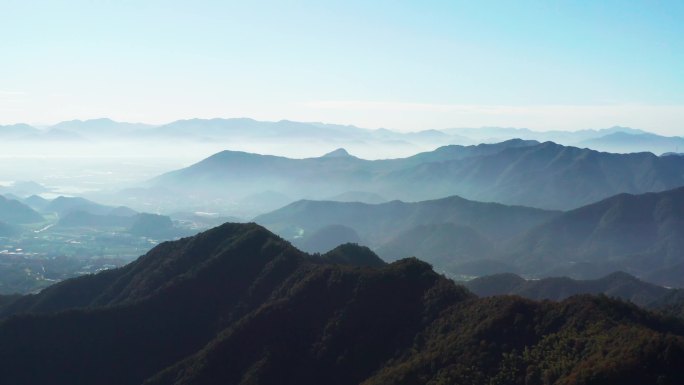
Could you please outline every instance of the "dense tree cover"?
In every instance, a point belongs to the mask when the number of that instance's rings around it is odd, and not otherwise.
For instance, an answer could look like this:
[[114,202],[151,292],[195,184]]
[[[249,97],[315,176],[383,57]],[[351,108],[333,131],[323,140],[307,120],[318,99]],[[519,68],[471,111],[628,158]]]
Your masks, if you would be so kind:
[[535,302],[517,297],[477,298],[466,289],[435,273],[427,263],[410,258],[382,265],[370,250],[349,244],[323,256],[309,256],[255,224],[227,224],[195,236],[162,244],[128,266],[100,274],[65,281],[36,295],[0,302],[4,320],[0,322],[0,383],[25,384],[215,384],[547,384],[680,384],[684,379],[684,324],[605,297],[575,296],[561,303]]

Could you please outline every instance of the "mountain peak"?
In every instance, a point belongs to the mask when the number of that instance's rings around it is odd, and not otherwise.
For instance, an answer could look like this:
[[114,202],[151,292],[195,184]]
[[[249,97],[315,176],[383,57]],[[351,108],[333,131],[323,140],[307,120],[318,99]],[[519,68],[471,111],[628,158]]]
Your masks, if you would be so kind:
[[349,154],[346,149],[342,148],[339,148],[322,156],[324,158],[338,158],[347,157],[351,157],[353,156]]

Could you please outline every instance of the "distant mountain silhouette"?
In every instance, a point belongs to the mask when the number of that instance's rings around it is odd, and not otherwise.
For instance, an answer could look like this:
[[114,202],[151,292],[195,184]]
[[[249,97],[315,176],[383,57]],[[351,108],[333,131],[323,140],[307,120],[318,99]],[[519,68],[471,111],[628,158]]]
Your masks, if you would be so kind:
[[413,256],[418,256],[437,267],[449,271],[457,270],[456,266],[462,263],[489,257],[494,258],[498,253],[495,240],[468,226],[451,223],[433,223],[413,227],[401,233],[377,249],[378,254],[390,261]]
[[343,148],[339,148],[331,152],[327,153],[322,156],[324,158],[338,158],[343,157],[341,158],[348,157],[353,157]]
[[333,224],[321,228],[298,239],[295,239],[293,243],[302,250],[308,252],[324,252],[329,251],[342,244],[349,243],[357,243],[362,241],[355,230],[349,227],[343,225]]
[[22,202],[30,207],[35,210],[41,212],[49,205],[50,201],[50,200],[41,197],[37,195],[31,195],[30,197],[24,198]]
[[464,283],[466,287],[479,296],[489,296],[507,294],[519,295],[523,297],[538,300],[549,299],[559,301],[578,294],[601,294],[630,301],[638,305],[644,306],[651,305],[669,295],[672,290],[642,281],[633,276],[623,272],[616,272],[601,278],[593,280],[576,280],[565,277],[555,277],[536,280],[526,280],[515,274],[502,274],[480,277]]
[[353,264],[330,263],[334,255],[314,256],[305,254],[257,225],[226,224],[196,236],[160,245],[126,267],[61,282],[36,295],[0,299],[0,311],[5,318],[0,324],[0,382],[11,384],[75,384],[121,385],[250,383],[255,384],[399,384],[445,383],[533,384],[554,383],[632,385],[658,383],[675,384],[684,381],[684,326],[628,304],[600,297],[574,297],[561,303],[539,303],[514,297],[475,298],[470,292],[432,271],[427,264],[412,258],[368,268],[368,257],[352,258],[358,254],[372,257],[368,250],[350,244],[332,253]]
[[357,202],[373,204],[382,203],[389,201],[378,194],[373,193],[369,192],[357,191],[348,191],[325,199],[326,200],[344,202]]
[[25,124],[15,124],[13,125],[0,125],[0,138],[5,139],[24,139],[31,138],[41,133],[39,130],[29,125]]
[[[516,140],[494,145],[462,146],[448,146],[437,150],[433,153],[422,153],[406,158],[370,161],[350,156],[326,156],[303,159],[296,159],[234,151],[223,151],[184,169],[169,172],[151,180],[148,184],[146,190],[128,190],[137,199],[152,199],[157,202],[163,197],[178,204],[191,206],[193,202],[224,201],[224,206],[231,206],[233,202],[256,196],[267,191],[275,191],[294,200],[312,196],[320,199],[332,197],[352,191],[360,191],[385,197],[394,197],[402,194],[399,190],[379,194],[379,190],[387,190],[378,178],[390,172],[414,167],[425,162],[442,162],[449,159],[460,159],[476,154],[496,152],[508,147],[515,147],[533,144]],[[261,210],[261,214],[273,209],[270,199],[264,198],[261,202],[266,209]]]
[[372,205],[368,204],[322,201],[299,201],[278,210],[256,217],[256,221],[295,243],[327,226],[340,225],[353,229],[359,236],[360,242],[369,246],[387,261],[416,256],[434,265],[440,271],[461,278],[505,272],[514,272],[536,277],[568,276],[581,279],[596,279],[615,271],[625,271],[649,282],[667,286],[684,287],[684,189],[679,188],[662,192],[637,195],[622,194],[567,212],[547,211],[522,207],[470,201],[457,197],[411,203],[397,201]]
[[[465,145],[500,142],[516,138],[543,142],[550,141],[568,146],[587,147],[597,150],[625,153],[649,151],[657,154],[673,151],[682,138],[661,136],[638,129],[616,126],[603,129],[588,129],[573,131],[535,131],[524,128],[494,127],[432,129],[414,132],[401,132],[388,129],[368,129],[347,125],[326,124],[317,122],[273,121],[259,121],[248,118],[185,119],[158,125],[114,121],[108,118],[65,121],[41,130],[26,124],[0,126],[0,139],[29,142],[54,141],[95,144],[113,140],[125,142],[173,143],[180,139],[185,143],[191,142],[201,144],[230,140],[253,144],[300,143],[304,140],[329,149],[342,146],[364,149],[382,147],[408,153],[408,149],[418,150],[451,144]],[[634,136],[633,140],[625,139],[625,135]]]
[[[355,202],[312,201],[305,200],[293,203],[278,210],[257,217],[254,220],[288,239],[292,239],[314,233],[325,227],[332,225],[341,225],[355,230],[365,244],[375,248],[380,247],[390,242],[401,242],[400,237],[405,236],[413,241],[413,251],[434,246],[446,253],[458,242],[463,242],[463,248],[451,250],[456,252],[467,250],[472,239],[451,234],[454,238],[450,240],[437,237],[422,243],[420,237],[429,233],[431,228],[416,229],[417,226],[454,224],[443,231],[442,236],[454,229],[461,230],[460,226],[469,226],[472,232],[478,232],[493,245],[500,244],[524,231],[549,219],[558,214],[557,212],[523,207],[506,206],[501,204],[476,202],[455,196],[443,199],[410,203],[397,201],[373,205]],[[394,253],[391,243],[386,250],[390,258],[411,256],[401,252],[401,247]],[[487,242],[482,240],[480,245]]]
[[26,205],[16,200],[6,198],[0,195],[0,221],[6,222],[10,224],[17,224],[34,223],[43,221],[44,219],[41,215]]
[[[544,131],[535,131],[524,128],[496,127],[462,128],[446,129],[441,131],[450,134],[456,134],[463,135],[475,141],[482,142],[493,142],[500,141],[512,138],[521,138],[527,140],[534,140],[542,142],[550,141],[561,144],[581,147],[581,143],[592,139],[599,138],[616,133],[623,133],[636,135],[646,133],[645,131],[628,127],[614,126],[613,127],[601,129],[586,129],[574,131],[562,131],[558,130]],[[648,151],[648,149],[644,148],[640,151]]]
[[[676,266],[684,262],[684,187],[668,191],[638,195],[620,194],[597,203],[564,213],[533,229],[509,246],[509,258],[528,273],[539,274],[572,275],[578,277],[589,278],[615,270],[622,270],[644,277],[656,270]],[[684,285],[684,277],[677,282],[678,286]]]
[[12,185],[8,186],[0,186],[0,194],[7,196],[11,194],[20,198],[18,199],[22,199],[25,197],[37,194],[45,193],[50,191],[50,189],[38,183],[31,181],[15,181]]
[[99,204],[81,197],[71,197],[59,196],[45,205],[42,211],[48,213],[56,213],[62,216],[64,216],[71,212],[78,211],[98,215],[107,215],[130,216],[136,215],[136,211],[125,207],[116,207]]
[[410,169],[395,171],[379,178],[378,183],[390,190],[403,191],[406,199],[422,199],[428,191],[434,196],[457,194],[466,198],[550,209],[573,209],[621,193],[631,193],[636,194],[671,189],[684,185],[684,158],[674,157],[659,157],[650,153],[618,154],[603,153],[591,150],[567,147],[547,142],[532,146],[509,148],[488,156],[468,158],[443,162],[425,163]]
[[135,132],[145,132],[154,126],[138,123],[117,122],[107,118],[100,118],[98,119],[65,121],[54,125],[48,129],[48,133],[59,131],[76,135],[86,138],[99,138],[124,137]]
[[136,215],[132,218],[129,230],[130,233],[135,235],[149,237],[167,237],[176,232],[174,228],[172,220],[167,216],[155,214],[141,213]]
[[637,133],[615,132],[604,136],[590,139],[580,142],[577,146],[584,146],[601,151],[618,152],[640,152],[649,151],[658,154],[677,151],[680,149],[684,150],[684,138],[676,136],[672,137],[668,137],[649,133]]
[[682,283],[684,274],[684,261],[679,263],[669,264],[663,267],[659,267],[644,275],[644,279],[650,282],[655,282],[662,285],[672,287],[684,287]]
[[649,153],[614,154],[558,145],[550,142],[540,143],[532,141],[511,140],[503,143],[472,146],[448,146],[406,158],[370,161],[350,156],[328,156],[304,159],[294,159],[232,151],[223,151],[187,168],[170,172],[153,179],[148,185],[151,196],[158,197],[162,195],[178,202],[192,203],[190,197],[201,202],[225,200],[225,207],[232,201],[267,190],[275,190],[293,199],[309,198],[324,199],[350,191],[364,191],[388,198],[412,201],[433,199],[454,195],[476,200],[549,209],[573,209],[623,192],[636,194],[661,191],[684,186],[684,157],[659,157]]
[[665,314],[683,319],[684,319],[684,290],[680,289],[676,289],[674,290],[669,290],[667,294],[650,304],[649,307],[658,311]]

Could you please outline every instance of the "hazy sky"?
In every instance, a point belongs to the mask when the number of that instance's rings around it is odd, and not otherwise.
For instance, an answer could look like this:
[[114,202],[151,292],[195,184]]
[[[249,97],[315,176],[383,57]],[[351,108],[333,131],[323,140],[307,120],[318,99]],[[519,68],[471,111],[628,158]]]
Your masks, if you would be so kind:
[[673,135],[684,134],[684,1],[251,1],[147,1],[143,0],[59,1],[0,0],[0,125],[19,122],[52,123],[63,120],[108,117],[118,120],[158,123],[189,117],[250,117],[263,120],[319,121],[406,130],[496,125],[549,129],[580,129],[625,125]]

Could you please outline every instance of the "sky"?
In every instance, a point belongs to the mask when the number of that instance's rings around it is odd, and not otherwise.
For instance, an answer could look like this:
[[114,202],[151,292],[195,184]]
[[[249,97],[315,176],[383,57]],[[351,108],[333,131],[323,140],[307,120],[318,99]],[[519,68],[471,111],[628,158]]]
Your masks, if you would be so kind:
[[92,0],[54,1],[0,0],[0,123],[52,124],[64,120],[106,117],[122,121],[162,123],[184,118],[247,117],[262,120],[316,121],[409,131],[455,127],[502,126],[568,130],[628,126],[668,135],[684,135],[684,9],[684,1],[456,1],[257,1]]

